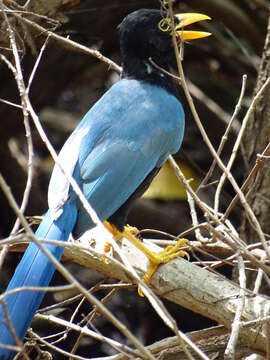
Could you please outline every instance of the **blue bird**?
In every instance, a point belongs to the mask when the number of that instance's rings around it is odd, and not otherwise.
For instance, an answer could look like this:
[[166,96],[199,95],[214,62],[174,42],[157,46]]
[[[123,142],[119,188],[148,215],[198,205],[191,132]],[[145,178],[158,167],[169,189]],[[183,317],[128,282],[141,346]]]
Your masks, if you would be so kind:
[[[181,145],[184,132],[184,114],[173,79],[166,73],[174,56],[171,33],[172,29],[170,19],[162,17],[159,11],[143,9],[129,14],[119,26],[121,59],[123,68],[120,81],[113,85],[88,112],[65,143],[59,155],[59,160],[67,172],[72,175],[82,190],[85,196],[100,218],[116,237],[125,235],[150,258],[150,268],[144,280],[148,282],[157,265],[181,254],[178,248],[158,254],[150,254],[125,225],[128,213],[135,200],[142,195],[170,154],[177,152]],[[95,226],[91,220],[66,179],[56,165],[49,184],[48,197],[49,208],[36,233],[36,238],[66,241],[71,233],[76,238]],[[7,309],[10,324],[21,342],[44,296],[44,291],[21,291],[5,296],[5,310],[0,305],[0,359],[5,360],[14,356],[14,351],[5,347],[16,344],[16,340],[8,325],[6,314]],[[56,269],[34,243],[30,243],[8,286],[7,291],[18,288],[32,286],[47,287]],[[179,41],[185,41],[210,35],[208,33],[182,30],[186,25],[210,18],[205,15],[192,13],[175,15],[175,32]],[[54,245],[46,245],[47,249],[60,261],[64,248]]]

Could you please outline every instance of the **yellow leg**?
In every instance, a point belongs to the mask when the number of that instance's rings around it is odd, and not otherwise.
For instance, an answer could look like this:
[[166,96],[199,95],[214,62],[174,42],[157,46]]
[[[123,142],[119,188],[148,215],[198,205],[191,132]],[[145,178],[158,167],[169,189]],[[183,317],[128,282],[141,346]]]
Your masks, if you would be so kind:
[[[189,241],[185,239],[179,239],[176,244],[171,246],[167,246],[162,252],[156,253],[147,248],[136,236],[139,232],[137,228],[128,225],[124,227],[124,231],[120,232],[115,226],[105,221],[104,224],[107,229],[112,233],[116,241],[124,237],[130,241],[131,243],[145,254],[149,260],[149,266],[147,271],[143,277],[143,280],[145,283],[149,283],[153,274],[154,274],[160,264],[164,264],[173,259],[186,256],[189,260],[189,255],[187,252],[180,249],[183,246],[188,245]],[[139,294],[142,295],[141,289],[139,289]]]

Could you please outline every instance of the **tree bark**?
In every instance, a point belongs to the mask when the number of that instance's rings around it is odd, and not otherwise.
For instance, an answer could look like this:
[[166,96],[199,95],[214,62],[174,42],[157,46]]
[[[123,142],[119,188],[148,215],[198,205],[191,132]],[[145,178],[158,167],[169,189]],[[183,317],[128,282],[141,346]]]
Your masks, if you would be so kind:
[[[250,168],[254,165],[257,155],[261,153],[269,142],[270,140],[270,87],[268,87],[262,96],[248,124],[243,140],[245,151],[245,155],[250,166]],[[270,209],[269,193],[270,185],[270,172],[269,159],[266,159],[264,164],[250,188],[247,198],[255,214],[256,215],[264,233],[270,234],[270,223],[269,219]],[[270,75],[270,16],[265,43],[255,92],[256,94],[266,80]],[[241,237],[249,244],[258,241],[258,237],[248,220],[244,214],[241,229]],[[248,284],[251,285],[256,274],[252,274],[248,274]],[[248,174],[250,169],[248,169],[247,174]]]

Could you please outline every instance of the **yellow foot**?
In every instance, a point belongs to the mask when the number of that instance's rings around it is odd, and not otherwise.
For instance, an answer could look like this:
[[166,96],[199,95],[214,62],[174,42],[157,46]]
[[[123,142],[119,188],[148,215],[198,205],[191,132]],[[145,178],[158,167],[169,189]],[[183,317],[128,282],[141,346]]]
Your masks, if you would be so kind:
[[[105,228],[113,235],[116,241],[120,240],[120,236],[118,239],[117,236],[117,230],[114,225],[110,224],[108,221],[104,221],[103,223]],[[105,254],[109,254],[111,251],[111,244],[108,240],[107,242],[105,242],[103,250]],[[108,259],[104,256],[103,255],[102,260],[105,264],[109,264],[109,263]]]
[[[119,231],[115,226],[107,221],[104,221],[103,223],[105,227],[113,236],[115,241],[119,241],[121,238],[125,237],[124,233],[126,231],[131,235],[135,237],[137,237],[139,233],[139,230],[135,227],[129,226],[131,225],[126,225],[123,232]],[[104,252],[109,252],[111,248],[111,246],[110,242],[106,242],[104,246]]]
[[[150,282],[151,278],[157,269],[160,264],[164,264],[175,258],[180,257],[185,257],[185,256],[189,259],[189,254],[185,251],[181,250],[181,247],[188,245],[189,241],[186,239],[179,239],[176,244],[171,246],[167,246],[162,252],[156,253],[147,248],[141,241],[138,237],[139,231],[137,228],[126,225],[124,228],[123,232],[121,232],[113,225],[105,221],[104,225],[110,233],[111,232],[115,239],[117,241],[123,237],[127,239],[136,247],[143,252],[149,261],[149,266],[147,271],[143,277],[143,281],[146,283]],[[144,296],[140,288],[138,290],[140,296]]]
[[[105,228],[113,235],[115,241],[119,241],[123,236],[121,232],[112,224],[107,221],[104,221],[103,223]],[[104,245],[103,251],[107,254],[111,251],[111,244],[108,240]],[[134,228],[128,225],[127,226],[130,230],[130,232],[134,234],[135,237],[137,232],[139,232],[137,228],[134,227]],[[110,263],[109,262],[104,256],[102,260],[106,264]]]
[[178,240],[176,244],[171,246],[167,246],[164,250],[158,253],[152,253],[151,258],[148,257],[150,262],[149,267],[147,271],[143,277],[143,281],[148,284],[150,280],[157,268],[160,264],[164,264],[178,257],[185,257],[185,255],[188,259],[190,259],[189,255],[186,251],[182,250],[181,251],[181,247],[186,246],[188,245],[189,241],[183,238]]

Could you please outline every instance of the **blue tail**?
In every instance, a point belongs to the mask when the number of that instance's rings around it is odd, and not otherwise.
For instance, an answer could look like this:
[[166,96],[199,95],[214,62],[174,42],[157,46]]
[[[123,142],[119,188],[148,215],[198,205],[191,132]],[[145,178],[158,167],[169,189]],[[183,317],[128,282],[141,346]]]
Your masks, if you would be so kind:
[[[7,290],[11,290],[20,287],[31,286],[48,287],[55,270],[55,268],[50,261],[34,243],[30,243],[9,284]],[[26,291],[21,291],[14,294],[7,296],[5,300],[11,322],[19,339],[23,340],[26,332],[31,323],[32,319],[46,292]],[[42,222],[36,232],[36,237],[57,240],[66,241],[74,227],[76,221],[77,213],[76,206],[67,203],[64,207],[62,215],[55,221],[51,221],[50,210],[47,212]],[[14,352],[1,348],[1,344],[14,345],[14,339],[8,328],[2,306],[0,304],[0,360],[6,360],[14,356]],[[63,247],[45,244],[46,248],[60,261],[63,251]]]

